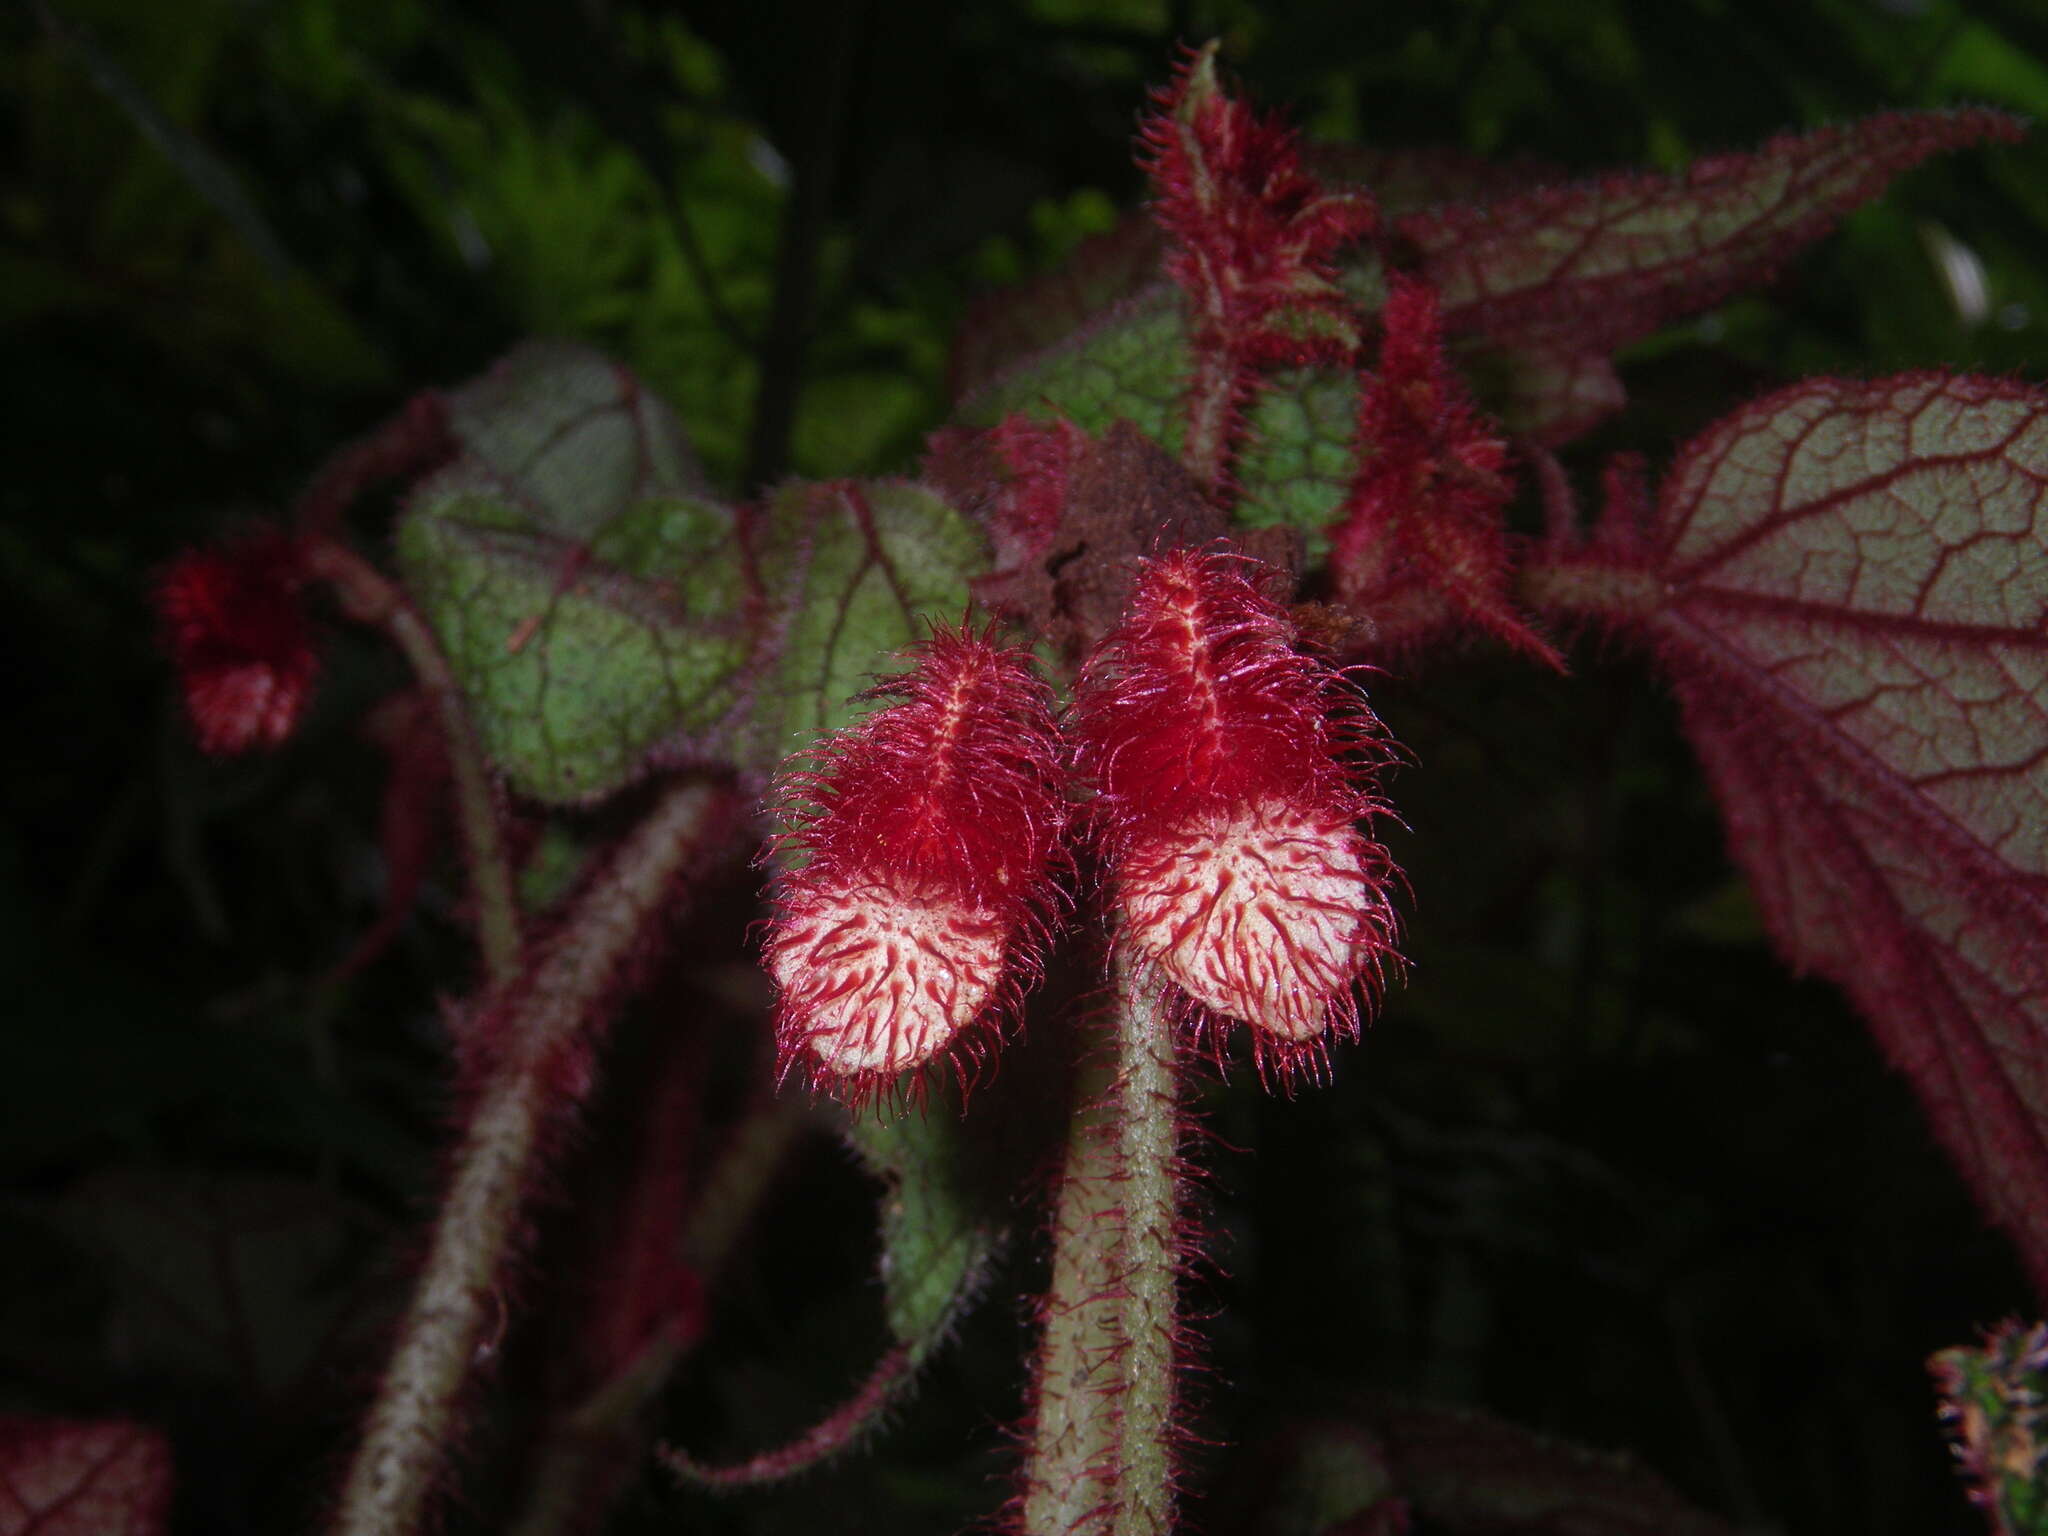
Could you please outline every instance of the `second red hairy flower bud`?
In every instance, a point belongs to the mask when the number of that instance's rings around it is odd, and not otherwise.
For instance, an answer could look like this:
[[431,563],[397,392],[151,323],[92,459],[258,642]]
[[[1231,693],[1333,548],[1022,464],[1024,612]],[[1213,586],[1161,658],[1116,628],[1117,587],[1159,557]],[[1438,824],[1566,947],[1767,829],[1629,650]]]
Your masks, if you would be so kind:
[[201,749],[220,756],[279,745],[288,738],[304,711],[318,668],[312,628],[300,594],[306,579],[304,546],[297,537],[265,528],[212,548],[184,552],[159,577],[154,597],[164,639],[179,670],[189,718]]
[[1271,1056],[1284,1072],[1312,1058],[1330,1024],[1356,1028],[1358,987],[1375,988],[1394,955],[1395,916],[1387,892],[1396,874],[1384,849],[1358,829],[1360,820],[1381,809],[1364,774],[1378,723],[1335,672],[1293,649],[1294,627],[1284,611],[1253,587],[1254,562],[1232,554],[1181,550],[1146,567],[1121,625],[1105,639],[1082,671],[1073,724],[1082,768],[1096,782],[1095,821],[1128,944],[1213,1015],[1250,1022],[1262,1061]]
[[1024,651],[997,646],[987,635],[938,629],[917,651],[914,669],[875,688],[874,696],[894,701],[821,745],[809,768],[787,775],[782,786],[791,824],[776,848],[784,862],[765,959],[779,989],[778,1042],[785,1071],[801,1057],[819,1080],[861,1097],[961,1041],[976,1051],[975,1025],[995,1018],[1037,968],[1066,821],[1057,733],[1048,690]]

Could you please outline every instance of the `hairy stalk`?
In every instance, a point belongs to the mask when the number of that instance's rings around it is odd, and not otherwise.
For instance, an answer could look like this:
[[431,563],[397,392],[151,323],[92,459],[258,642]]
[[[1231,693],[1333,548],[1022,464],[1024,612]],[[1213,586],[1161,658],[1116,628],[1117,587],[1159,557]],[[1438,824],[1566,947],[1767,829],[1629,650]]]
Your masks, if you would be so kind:
[[353,1536],[401,1536],[418,1528],[456,1427],[456,1409],[473,1366],[484,1354],[485,1324],[503,1303],[498,1289],[529,1199],[539,1179],[545,1129],[587,1091],[592,1073],[562,1070],[612,991],[625,961],[640,947],[674,878],[700,849],[724,792],[704,782],[681,782],[670,788],[621,845],[566,922],[512,987],[500,989],[491,1002],[504,1008],[502,1046],[479,1092],[454,1161],[451,1182],[436,1218],[429,1252],[330,1529]]
[[431,391],[414,396],[403,408],[366,434],[341,446],[322,463],[292,506],[291,523],[304,536],[338,537],[350,506],[375,482],[412,479],[460,451],[452,435],[444,398]]
[[509,853],[505,841],[498,794],[473,731],[459,687],[429,627],[398,587],[368,562],[332,539],[314,538],[306,555],[309,569],[330,584],[348,616],[383,630],[403,653],[434,705],[447,749],[453,780],[459,833],[465,853],[477,916],[478,940],[491,987],[500,987],[518,975],[522,959],[522,937]]
[[1666,586],[1652,571],[1631,565],[1602,565],[1584,559],[1546,560],[1537,557],[1522,565],[1514,576],[1515,597],[1526,606],[1555,614],[1584,613],[1605,616],[1625,614],[1647,617],[1662,605]]
[[[508,1529],[511,1536],[552,1536],[559,1531],[595,1529],[597,1514],[610,1508],[645,1456],[646,1410],[696,1344],[695,1334],[671,1327],[659,1330],[624,1367],[551,1422],[533,1462],[535,1469],[523,1512]],[[810,1120],[801,1108],[765,1095],[736,1128],[709,1174],[679,1234],[679,1256],[708,1294],[715,1294],[720,1275]]]
[[1229,491],[1232,444],[1242,420],[1246,373],[1220,344],[1197,348],[1187,399],[1189,424],[1182,456],[1184,466],[1205,492],[1220,502]]
[[1076,1109],[1054,1222],[1054,1263],[1035,1378],[1036,1410],[1029,1441],[1020,1509],[1023,1536],[1163,1536],[1172,1529],[1176,1488],[1177,1294],[1180,1265],[1178,1163],[1179,1114],[1175,1047],[1158,980],[1121,956],[1116,964],[1109,1053],[1085,1063],[1076,1082]]

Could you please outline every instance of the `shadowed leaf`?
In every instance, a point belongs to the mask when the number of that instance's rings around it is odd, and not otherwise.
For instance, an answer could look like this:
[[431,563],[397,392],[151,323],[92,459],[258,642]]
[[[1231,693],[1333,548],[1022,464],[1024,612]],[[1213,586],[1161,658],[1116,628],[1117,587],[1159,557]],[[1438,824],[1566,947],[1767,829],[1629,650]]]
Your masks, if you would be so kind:
[[1665,590],[1647,623],[1675,675],[1687,725],[1721,799],[1735,856],[1749,874],[1777,943],[1794,962],[1840,982],[1869,1020],[1887,1055],[1912,1078],[1936,1132],[2041,1285],[2048,1286],[2048,503],[2048,395],[2018,383],[1917,374],[1861,384],[1817,379],[1771,396],[1724,420],[1685,448],[1664,488],[1643,557]]
[[1688,1504],[1657,1474],[1630,1458],[1553,1439],[1484,1414],[1405,1399],[1381,1399],[1360,1416],[1381,1439],[1396,1488],[1431,1529],[1482,1536],[1731,1536],[1731,1527]]
[[0,1536],[159,1536],[167,1530],[173,1472],[170,1446],[159,1432],[123,1420],[77,1421],[0,1417]]
[[885,1121],[865,1112],[850,1118],[847,1136],[870,1172],[882,1181],[880,1273],[887,1324],[896,1341],[852,1395],[791,1441],[730,1465],[708,1465],[675,1448],[664,1448],[661,1459],[684,1481],[727,1488],[779,1481],[844,1451],[879,1425],[885,1412],[950,1333],[959,1316],[974,1298],[1002,1235],[1002,1213],[976,1185],[974,1157],[964,1138],[961,1119],[951,1107],[901,1111]]
[[[1883,191],[1893,177],[1941,151],[2021,136],[2021,121],[2002,112],[1975,109],[1887,114],[1771,141],[1754,152],[1704,158],[1679,175],[1619,174],[1588,182],[1546,187],[1479,206],[1446,204],[1399,219],[1396,230],[1440,295],[1448,330],[1485,350],[1506,354],[1509,370],[1521,373],[1519,410],[1502,412],[1516,429],[1552,444],[1577,435],[1621,401],[1607,358],[1615,349],[1772,277],[1790,258]],[[1530,370],[1557,378],[1549,394],[1534,391]]]

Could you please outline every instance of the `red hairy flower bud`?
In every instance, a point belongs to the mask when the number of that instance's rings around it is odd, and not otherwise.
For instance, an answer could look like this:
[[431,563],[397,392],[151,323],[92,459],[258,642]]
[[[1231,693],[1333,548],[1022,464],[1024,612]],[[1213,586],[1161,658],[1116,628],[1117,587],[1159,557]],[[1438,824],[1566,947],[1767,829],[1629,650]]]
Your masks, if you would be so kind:
[[309,697],[318,668],[311,625],[300,598],[305,577],[303,544],[299,539],[267,529],[215,549],[187,551],[170,564],[158,582],[154,597],[165,641],[179,672],[189,716],[201,749],[226,755],[281,744],[292,732]]
[[989,635],[939,629],[917,650],[914,669],[875,688],[874,697],[896,700],[823,744],[809,767],[786,775],[782,791],[791,825],[776,850],[789,867],[777,880],[775,917],[765,950],[768,967],[779,988],[778,1040],[784,1071],[802,1057],[814,1078],[861,1098],[958,1043],[979,1052],[978,1024],[997,1017],[1037,968],[1066,820],[1057,736],[1048,690],[1025,651],[995,645]]
[[1356,1031],[1358,987],[1376,991],[1394,954],[1396,920],[1387,891],[1395,875],[1386,851],[1357,825],[1380,809],[1367,775],[1378,726],[1361,697],[1332,670],[1295,651],[1293,623],[1250,580],[1255,563],[1234,554],[1180,550],[1146,567],[1124,618],[1083,667],[1073,721],[1082,768],[1095,782],[1094,820],[1122,920],[1121,938],[1206,1011],[1254,1025],[1255,1050],[1283,1072],[1317,1063],[1329,1026]]
[[1221,347],[1248,365],[1344,364],[1359,344],[1355,309],[1337,281],[1338,253],[1372,233],[1377,221],[1374,200],[1361,188],[1326,189],[1303,167],[1298,134],[1226,93],[1217,78],[1214,43],[1185,59],[1170,85],[1155,94],[1155,111],[1144,121],[1141,143],[1155,198],[1154,217],[1176,244],[1165,260],[1168,273],[1189,298],[1197,343]]

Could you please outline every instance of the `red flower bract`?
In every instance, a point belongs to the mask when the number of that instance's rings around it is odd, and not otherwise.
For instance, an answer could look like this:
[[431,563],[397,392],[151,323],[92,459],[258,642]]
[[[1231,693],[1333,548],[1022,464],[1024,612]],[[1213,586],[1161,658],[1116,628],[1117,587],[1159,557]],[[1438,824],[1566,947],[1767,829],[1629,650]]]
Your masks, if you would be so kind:
[[1057,738],[1048,692],[1025,651],[997,646],[988,635],[939,629],[917,650],[914,670],[873,690],[895,701],[823,744],[810,767],[784,777],[790,827],[776,848],[789,867],[779,878],[766,960],[779,989],[778,1042],[784,1070],[803,1058],[817,1081],[862,1098],[962,1041],[972,1056],[981,1046],[974,1026],[997,1017],[1035,971],[1056,889],[1053,874],[1066,823]]
[[300,598],[305,577],[302,541],[267,529],[218,548],[184,552],[165,570],[156,587],[155,600],[166,644],[179,671],[187,708],[199,744],[207,753],[226,754],[279,745],[290,735],[308,700],[318,668],[311,625]]
[[1397,632],[1427,632],[1431,610],[1475,626],[1562,671],[1564,663],[1554,648],[1516,612],[1509,592],[1510,553],[1503,513],[1513,494],[1508,453],[1499,425],[1480,414],[1447,358],[1437,294],[1424,280],[1396,272],[1389,280],[1378,374],[1362,380],[1354,446],[1357,466],[1340,521],[1331,531],[1330,567],[1341,603]]
[[1120,939],[1157,966],[1194,1002],[1214,1015],[1251,1023],[1261,1061],[1275,1060],[1282,1073],[1317,1062],[1328,1029],[1356,1030],[1358,989],[1376,990],[1394,956],[1395,916],[1387,893],[1395,874],[1386,852],[1357,825],[1380,809],[1367,777],[1378,726],[1363,701],[1336,673],[1295,650],[1291,620],[1253,585],[1254,562],[1229,553],[1181,550],[1150,565],[1138,581],[1124,620],[1083,668],[1072,724],[1082,769],[1098,788],[1092,814],[1122,922]]
[[1154,217],[1176,244],[1165,260],[1167,271],[1188,297],[1196,343],[1224,348],[1237,363],[1265,366],[1347,362],[1358,341],[1354,308],[1337,281],[1337,253],[1368,236],[1377,224],[1374,202],[1362,188],[1325,189],[1303,166],[1297,133],[1225,92],[1217,79],[1213,44],[1185,60],[1142,128],[1144,163],[1155,194]]

